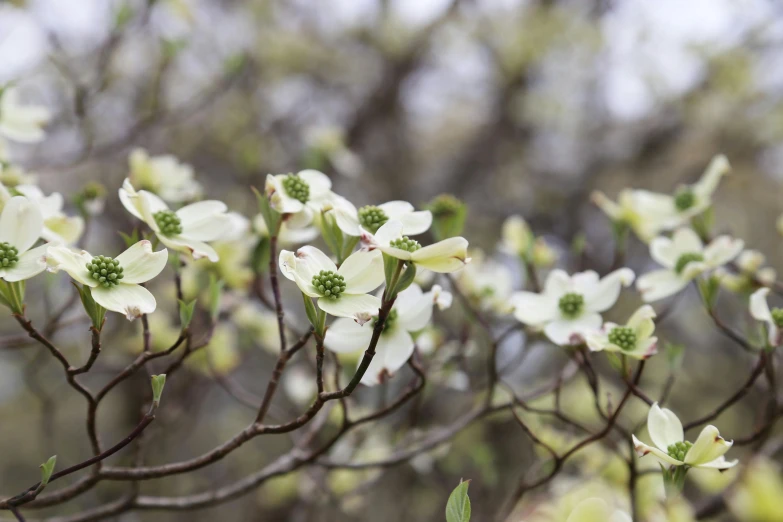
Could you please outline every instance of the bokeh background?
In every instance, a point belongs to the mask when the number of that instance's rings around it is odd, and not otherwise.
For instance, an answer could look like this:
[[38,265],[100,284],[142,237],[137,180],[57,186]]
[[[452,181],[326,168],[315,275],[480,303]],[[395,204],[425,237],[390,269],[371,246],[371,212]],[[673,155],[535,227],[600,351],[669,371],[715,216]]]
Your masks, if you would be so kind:
[[[35,176],[43,190],[73,196],[90,180],[106,186],[106,212],[88,228],[87,250],[119,251],[123,243],[116,230],[131,231],[134,223],[116,199],[133,148],[174,155],[193,167],[207,194],[252,218],[257,212],[250,186],[262,187],[265,174],[316,168],[330,175],[336,192],[361,205],[403,198],[420,206],[439,193],[452,193],[469,204],[465,237],[514,271],[517,287],[522,279],[515,264],[495,251],[503,219],[518,213],[563,256],[559,264],[573,270],[577,261],[568,254],[575,239],[586,242],[587,266],[604,271],[612,264],[611,225],[589,199],[597,188],[613,197],[625,186],[671,192],[681,183],[695,181],[714,154],[725,153],[734,168],[716,194],[716,228],[730,232],[766,254],[770,266],[780,269],[781,243],[773,223],[781,211],[783,175],[783,7],[773,0],[321,0],[159,0],[155,1],[21,0],[0,2],[0,83],[16,82],[26,100],[49,107],[54,112],[44,143],[11,147],[11,161]],[[522,431],[506,418],[469,429],[438,455],[377,474],[312,470],[274,481],[241,499],[197,513],[136,513],[118,520],[438,520],[449,492],[460,477],[471,477],[476,520],[488,520],[514,480],[537,459]],[[226,370],[191,366],[183,383],[171,383],[170,408],[155,426],[146,461],[158,463],[188,458],[212,447],[245,426],[252,413],[235,396],[262,392],[274,358],[262,349],[275,334],[270,318],[243,308],[244,327],[219,328],[216,343],[236,350],[219,356]],[[0,351],[0,495],[11,494],[37,480],[37,464],[55,452],[70,463],[88,455],[80,399],[64,384],[59,368],[36,347]],[[671,403],[683,418],[693,418],[738,388],[752,359],[716,333],[694,295],[687,295],[662,333],[688,349]],[[284,436],[260,439],[206,471],[143,484],[144,492],[175,495],[202,491],[249,473],[291,445]],[[147,395],[143,377],[116,390],[99,421],[104,440],[116,440],[134,426]],[[138,327],[113,316],[95,383],[124,366],[141,343]],[[465,384],[434,386],[423,415],[433,426],[464,409]],[[544,345],[508,381],[521,389],[565,363],[563,355]],[[63,278],[48,276],[31,291],[31,318],[66,301],[70,291]],[[347,451],[382,452],[406,424],[398,419],[382,429],[364,431]],[[719,420],[726,434],[752,426],[762,387]],[[125,485],[111,482],[48,514],[64,514],[117,497]],[[86,326],[74,318],[60,339],[72,358],[86,355]],[[176,311],[171,302],[152,321],[157,344],[176,336]],[[633,240],[627,261],[637,272],[650,268],[645,246]],[[728,298],[723,310],[732,324],[745,326],[745,304]],[[283,417],[300,410],[295,382],[276,413]],[[236,250],[236,287],[246,286],[247,252]],[[650,368],[651,390],[667,380],[666,363]],[[621,302],[618,319],[639,302],[631,295]],[[205,286],[200,274],[189,281],[192,296]],[[20,333],[10,321],[3,322],[7,341]],[[639,405],[631,419],[642,420],[646,409]],[[227,377],[241,389],[227,393]],[[368,392],[367,405],[382,399]]]

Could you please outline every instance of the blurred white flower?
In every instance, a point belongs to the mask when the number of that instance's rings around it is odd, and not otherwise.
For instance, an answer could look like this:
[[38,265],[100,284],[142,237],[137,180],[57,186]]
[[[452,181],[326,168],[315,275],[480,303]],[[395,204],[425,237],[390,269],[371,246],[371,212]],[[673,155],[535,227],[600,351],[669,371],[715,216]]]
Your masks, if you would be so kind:
[[432,223],[432,214],[428,210],[416,211],[413,205],[404,201],[392,201],[379,205],[367,205],[358,209],[347,199],[337,196],[334,202],[334,215],[339,228],[346,234],[353,236],[361,236],[363,230],[375,234],[382,225],[390,221],[399,221],[402,225],[402,234],[410,236],[421,234],[427,231]]
[[[414,341],[411,333],[423,329],[431,319],[433,306],[442,295],[439,289],[425,293],[417,284],[413,284],[399,293],[387,319],[376,347],[376,352],[361,382],[366,385],[372,386],[381,383],[387,377],[392,375],[407,362],[414,350]],[[325,347],[337,353],[352,353],[366,350],[372,338],[375,320],[361,325],[349,319],[338,319],[328,327],[325,339]]]
[[403,225],[400,221],[388,221],[378,229],[375,235],[367,231],[362,231],[361,240],[363,249],[369,251],[379,250],[392,257],[405,261],[410,261],[416,266],[440,273],[448,273],[458,271],[471,261],[467,254],[468,241],[461,237],[452,237],[422,248],[417,241],[402,235]]
[[765,323],[767,332],[767,341],[770,347],[775,347],[780,345],[783,340],[783,336],[781,330],[783,326],[783,309],[778,308],[770,309],[766,299],[769,293],[769,288],[761,288],[754,292],[750,298],[750,312],[752,317],[761,322]]
[[4,206],[0,215],[0,278],[8,282],[14,282],[26,280],[40,273],[46,269],[46,261],[45,256],[48,245],[44,245],[30,249],[39,239],[43,226],[43,217],[37,205],[21,195],[11,198]]
[[194,200],[202,194],[202,187],[194,178],[193,168],[189,165],[182,163],[173,155],[162,155],[150,157],[144,149],[134,149],[129,156],[129,165],[130,171],[128,177],[132,185],[140,190],[145,190],[156,194],[163,200],[174,203],[180,203]]
[[287,221],[290,228],[302,228],[311,224],[315,216],[328,207],[330,208],[333,197],[331,190],[331,180],[324,174],[316,170],[308,169],[295,174],[266,175],[265,194],[269,199],[271,207],[280,213],[289,215]]
[[0,136],[22,143],[34,143],[42,141],[45,136],[43,128],[50,119],[50,112],[44,106],[30,105],[23,105],[20,100],[19,93],[16,87],[11,86],[0,90]]
[[64,204],[63,196],[59,193],[53,193],[48,196],[44,195],[40,188],[34,185],[18,185],[13,189],[38,205],[44,220],[44,227],[42,231],[42,237],[45,241],[67,244],[75,243],[81,236],[84,230],[84,220],[79,216],[68,216],[62,211]]
[[609,322],[605,323],[602,330],[588,333],[586,337],[587,344],[591,351],[614,351],[638,359],[646,359],[656,353],[657,337],[653,336],[655,325],[653,319],[656,315],[651,305],[644,305],[635,312],[624,326]]
[[486,259],[483,252],[473,248],[470,252],[471,262],[462,270],[457,273],[455,277],[460,290],[468,297],[475,301],[482,310],[490,310],[503,314],[512,312],[513,307],[509,301],[513,291],[513,276],[509,268],[503,264],[490,259]]
[[295,282],[304,295],[318,299],[317,304],[325,313],[338,317],[350,318],[362,324],[378,313],[381,303],[380,298],[369,294],[384,282],[384,274],[382,256],[377,252],[356,252],[347,258],[338,269],[332,260],[316,247],[306,246],[294,252],[282,250],[279,256],[279,268],[286,278]]
[[541,294],[530,292],[516,292],[511,299],[516,318],[523,323],[536,328],[542,328],[549,339],[556,344],[561,345],[577,344],[583,342],[587,334],[600,328],[602,321],[600,313],[612,307],[618,299],[622,287],[628,287],[634,280],[634,272],[627,268],[621,268],[600,279],[595,271],[582,272],[570,276],[563,270],[553,270],[548,276]]
[[155,311],[156,301],[153,295],[141,285],[155,277],[164,269],[168,259],[168,252],[164,249],[157,252],[152,252],[152,244],[145,239],[133,245],[115,258],[100,256],[94,257],[86,251],[76,252],[65,246],[50,246],[47,250],[46,256],[50,271],[64,270],[76,281],[88,287],[95,302],[107,310],[123,314],[130,320]]
[[[280,225],[278,236],[278,244],[283,245],[296,245],[310,242],[319,236],[320,232],[315,226],[307,226],[300,228],[290,228],[285,220]],[[261,237],[270,237],[270,232],[262,214],[259,214],[254,217],[252,222],[254,232]]]
[[684,431],[681,423],[677,416],[670,410],[660,408],[656,402],[649,411],[647,427],[654,446],[645,445],[632,434],[633,443],[636,451],[642,457],[651,454],[659,460],[663,465],[698,467],[702,468],[727,469],[736,465],[738,461],[726,461],[724,455],[734,443],[721,437],[717,428],[711,425],[706,426],[701,432],[694,444],[684,439]]
[[175,212],[170,210],[167,204],[158,196],[144,190],[136,191],[127,178],[119,192],[120,201],[130,213],[147,224],[156,234],[161,243],[173,250],[192,253],[194,259],[205,258],[217,263],[219,257],[215,249],[206,243],[233,234],[232,227],[237,223],[227,212],[227,207],[222,201],[206,200],[184,206]]
[[645,302],[653,302],[677,293],[687,286],[689,282],[701,274],[719,267],[734,259],[742,250],[744,245],[743,241],[726,236],[719,236],[705,247],[699,237],[692,229],[682,228],[674,232],[672,238],[660,237],[654,239],[650,244],[651,257],[664,268],[641,275],[636,285]]

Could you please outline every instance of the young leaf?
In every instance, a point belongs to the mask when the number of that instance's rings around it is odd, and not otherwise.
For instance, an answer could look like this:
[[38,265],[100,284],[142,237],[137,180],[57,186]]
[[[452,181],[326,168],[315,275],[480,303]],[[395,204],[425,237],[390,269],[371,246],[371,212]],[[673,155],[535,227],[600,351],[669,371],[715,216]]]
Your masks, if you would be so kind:
[[178,300],[179,306],[179,310],[181,326],[183,330],[187,328],[192,320],[195,307],[196,301],[195,299],[186,304],[183,300]]
[[448,500],[445,513],[447,522],[469,522],[471,515],[471,507],[470,500],[468,496],[468,491],[469,481],[462,481],[452,492]]
[[162,393],[165,385],[166,379],[166,374],[161,374],[152,376],[151,380],[151,384],[153,392],[153,401],[155,405],[159,405]]
[[44,463],[40,465],[41,471],[41,483],[43,486],[47,485],[53,473],[57,459],[56,455],[51,457]]
[[134,229],[132,233],[129,235],[122,232],[118,232],[124,240],[126,247],[130,247],[135,244],[139,241],[139,233],[138,229]]

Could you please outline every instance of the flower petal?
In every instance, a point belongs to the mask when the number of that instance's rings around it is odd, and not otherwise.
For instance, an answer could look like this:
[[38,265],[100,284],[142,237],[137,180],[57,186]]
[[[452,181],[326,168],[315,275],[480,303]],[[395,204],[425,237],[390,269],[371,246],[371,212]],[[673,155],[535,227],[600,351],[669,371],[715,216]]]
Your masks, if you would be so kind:
[[328,176],[321,172],[313,169],[305,169],[297,173],[299,177],[308,184],[311,199],[317,199],[329,192],[332,186],[332,183]]
[[379,343],[382,341],[387,346],[384,352],[384,367],[389,374],[394,374],[406,363],[413,353],[414,349],[414,342],[410,334],[398,325],[396,325],[390,330],[385,330],[381,336]]
[[84,229],[84,219],[80,216],[68,216],[62,215],[49,218],[44,221],[44,227],[40,235],[45,241],[58,243],[71,244],[77,241],[81,235]]
[[602,312],[607,310],[615,304],[623,287],[627,287],[634,281],[635,275],[633,271],[627,268],[622,268],[612,272],[604,277],[596,284],[589,287],[584,290],[584,295],[585,309],[589,311]]
[[130,320],[140,317],[144,314],[148,314],[154,312],[156,308],[156,302],[154,296],[145,288],[138,285],[120,283],[122,284],[107,288],[100,286],[91,288],[92,296],[96,303],[108,310],[124,314]]
[[549,296],[551,296],[557,299],[571,290],[571,278],[568,273],[561,269],[555,269],[550,272],[545,281],[543,293]]
[[682,254],[691,253],[698,253],[704,250],[703,244],[697,233],[690,228],[679,228],[673,233],[672,238],[678,259]]
[[318,299],[318,306],[327,313],[336,317],[344,317],[353,319],[361,323],[365,322],[368,317],[377,315],[382,301],[377,297],[367,294],[355,295],[357,294],[343,294],[336,300],[325,298]]
[[305,266],[299,266],[305,263],[300,263],[295,253],[287,250],[282,250],[279,255],[278,264],[282,274],[288,279],[295,282],[303,293],[310,297],[319,297],[320,295],[312,284],[312,275],[308,275],[307,270],[313,270]]
[[722,177],[730,172],[731,167],[727,158],[722,154],[714,157],[706,169],[700,180],[692,186],[693,191],[701,198],[709,200],[719,184]]
[[0,215],[0,242],[6,242],[17,248],[19,254],[24,253],[39,239],[43,226],[43,217],[37,204],[23,196],[14,196],[6,203]]
[[667,237],[661,236],[653,239],[650,243],[650,255],[655,262],[669,269],[674,269],[681,254],[676,247],[673,241]]
[[643,305],[631,316],[626,324],[626,326],[635,330],[637,336],[637,340],[646,339],[650,337],[654,331],[656,325],[653,319],[657,316],[651,305]]
[[641,276],[638,280],[636,285],[645,302],[653,302],[668,297],[677,293],[688,285],[689,280],[682,278],[672,271],[667,269],[662,269],[650,272]]
[[649,337],[643,340],[637,340],[637,346],[631,351],[620,351],[631,357],[642,360],[650,358],[653,355],[657,354],[657,337]]
[[514,316],[521,322],[531,326],[540,326],[547,322],[552,320],[558,316],[557,301],[548,295],[538,294],[530,292],[517,292],[511,296],[511,302],[514,307]]
[[632,436],[635,452],[641,457],[651,454],[664,464],[678,466],[684,465],[684,463],[671,457],[665,452],[655,447],[650,446],[643,443],[633,435]]
[[5,272],[2,278],[9,282],[14,282],[29,279],[42,272],[47,268],[46,253],[50,244],[46,244],[30,250],[18,256],[18,262],[12,267],[3,269]]
[[682,425],[679,419],[671,410],[659,407],[657,403],[654,403],[648,414],[647,428],[653,443],[664,452],[668,451],[668,445],[684,441],[684,433]]
[[721,456],[716,459],[712,461],[698,465],[699,468],[712,468],[720,470],[724,470],[729,469],[737,465],[739,461],[737,460],[727,461],[724,456]]
[[467,253],[468,241],[461,237],[452,237],[428,246],[420,248],[411,254],[411,259],[417,266],[428,269],[434,272],[443,273],[450,273],[461,269],[469,260]]
[[140,198],[131,183],[129,179],[125,178],[122,188],[119,189],[118,193],[120,201],[127,211],[135,217],[141,220],[145,219],[142,214]]
[[769,288],[760,288],[751,295],[749,307],[750,307],[750,313],[753,318],[759,321],[767,322],[772,321],[772,316],[767,301],[767,296],[769,292]]
[[715,426],[709,425],[703,429],[695,442],[686,455],[684,460],[686,464],[693,466],[698,466],[709,463],[722,456],[732,447],[733,441],[727,441],[721,437],[718,429]]
[[206,243],[192,239],[186,239],[179,236],[165,236],[161,234],[157,236],[161,243],[170,249],[191,254],[194,259],[206,258],[213,263],[219,261],[219,255],[211,246]]
[[744,241],[724,235],[716,238],[704,249],[704,257],[705,261],[709,266],[714,268],[725,264],[732,260],[740,254],[744,247]]
[[371,292],[380,286],[384,280],[384,271],[382,255],[379,251],[375,250],[370,252],[358,251],[350,255],[341,265],[337,272],[345,278],[346,292],[353,294],[361,294]]
[[373,236],[374,242],[379,246],[388,246],[391,241],[402,237],[403,224],[400,221],[390,220],[380,227]]
[[603,499],[597,498],[589,498],[576,505],[565,522],[589,522],[608,521],[610,514],[610,510],[608,505]]
[[219,201],[202,201],[179,209],[176,213],[181,221],[182,231],[180,237],[202,241],[212,241],[229,236],[234,224],[232,217],[226,213],[226,205]]
[[401,217],[407,214],[413,213],[415,209],[411,203],[399,200],[394,200],[377,206],[387,215],[389,220],[401,220]]
[[123,269],[123,275],[122,284],[134,284],[143,283],[155,277],[164,269],[168,259],[168,252],[164,249],[157,252],[153,252],[151,242],[147,240],[141,240],[116,257]]
[[601,316],[596,313],[586,313],[575,319],[557,319],[546,324],[544,331],[548,338],[554,343],[560,346],[564,346],[573,344],[577,344],[583,341],[589,333],[598,330],[601,326]]
[[399,217],[399,219],[403,226],[403,234],[410,236],[422,234],[428,230],[432,223],[432,215],[430,211],[417,211],[408,213]]
[[372,324],[368,322],[361,326],[353,320],[346,318],[339,318],[332,323],[327,329],[324,341],[325,347],[330,350],[337,353],[350,353],[364,350],[368,347],[372,337],[373,329]]
[[429,322],[432,316],[432,311],[434,303],[432,294],[428,293],[423,293],[420,287],[414,283],[408,288],[398,294],[394,306],[398,313],[396,324],[403,330],[410,332],[415,332],[425,327]]
[[77,253],[67,247],[61,246],[49,246],[46,252],[47,264],[50,271],[55,272],[62,270],[66,271],[74,280],[90,287],[96,287],[99,283],[91,277],[85,265],[92,260],[92,256],[85,251]]

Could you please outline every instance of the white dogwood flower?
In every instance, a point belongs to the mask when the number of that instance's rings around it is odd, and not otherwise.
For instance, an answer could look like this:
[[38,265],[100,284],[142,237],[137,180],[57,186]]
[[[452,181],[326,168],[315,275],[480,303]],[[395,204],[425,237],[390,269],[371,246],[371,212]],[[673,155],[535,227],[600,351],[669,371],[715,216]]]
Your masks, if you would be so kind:
[[620,510],[612,510],[605,500],[595,497],[586,499],[577,504],[571,512],[566,522],[631,522],[632,520],[628,514]]
[[592,193],[591,200],[615,223],[627,225],[646,244],[662,231],[667,217],[650,208],[643,207],[637,202],[640,191],[625,189],[619,193],[617,202],[612,200],[602,192],[596,191]]
[[71,244],[77,241],[84,231],[84,219],[79,216],[68,216],[62,211],[64,204],[64,199],[62,195],[56,192],[46,196],[40,188],[34,185],[18,185],[13,189],[38,205],[44,220],[44,226],[41,236],[46,241],[67,244]]
[[[383,331],[376,346],[376,353],[362,379],[363,384],[371,386],[381,383],[385,378],[392,375],[404,365],[414,351],[414,341],[411,333],[421,330],[429,323],[432,315],[433,305],[444,299],[445,293],[437,285],[429,292],[424,292],[416,283],[400,292],[386,320]],[[337,353],[351,353],[367,350],[372,337],[375,320],[360,325],[350,319],[337,319],[328,327],[324,341],[327,348]]]
[[384,280],[384,272],[382,258],[379,252],[356,252],[347,258],[338,269],[329,257],[317,248],[310,246],[305,246],[294,252],[282,250],[279,256],[279,268],[286,278],[295,282],[301,291],[307,296],[318,299],[317,303],[320,309],[332,316],[350,318],[362,324],[378,313],[381,303],[379,298],[368,293],[379,287]]
[[586,342],[591,351],[614,351],[638,359],[646,359],[657,353],[656,347],[658,338],[653,336],[655,324],[653,319],[656,315],[651,305],[644,305],[635,312],[624,326],[609,322],[605,323],[601,331],[587,333]]
[[156,234],[161,243],[173,250],[192,253],[194,259],[206,258],[213,262],[217,262],[219,258],[218,253],[207,242],[214,241],[231,234],[232,228],[234,222],[227,213],[227,207],[222,201],[206,200],[187,205],[175,211],[170,210],[168,206],[160,197],[145,190],[136,191],[127,178],[119,192],[120,201],[130,213],[147,224]]
[[152,244],[147,240],[142,240],[133,245],[115,258],[104,256],[95,257],[85,251],[76,252],[65,246],[49,246],[47,256],[50,271],[64,270],[76,281],[90,288],[90,292],[95,302],[105,309],[123,314],[130,320],[155,311],[156,301],[153,295],[141,285],[155,277],[164,269],[168,259],[166,248],[157,252],[152,252]]
[[770,309],[766,299],[769,293],[769,288],[761,288],[754,292],[750,298],[750,312],[752,317],[757,320],[766,324],[769,346],[774,347],[779,346],[783,340],[783,333],[780,328],[783,328],[783,309],[777,308]]
[[19,98],[19,93],[16,87],[11,86],[0,90],[0,136],[22,143],[34,143],[42,141],[46,137],[42,127],[50,120],[50,112],[44,106],[30,105],[23,105]]
[[721,437],[717,428],[711,425],[706,426],[702,431],[694,443],[685,440],[683,427],[677,416],[671,410],[660,408],[656,402],[649,411],[647,425],[649,434],[655,446],[650,446],[641,442],[632,434],[633,442],[636,451],[641,457],[651,454],[665,465],[704,468],[711,468],[721,470],[729,469],[737,464],[737,460],[727,461],[723,455],[733,446],[733,441],[727,441]]
[[194,178],[193,168],[189,165],[182,163],[173,155],[150,156],[144,149],[136,148],[129,154],[129,172],[128,177],[133,186],[156,194],[162,199],[169,202],[178,203],[194,200],[202,194],[202,187]]
[[381,226],[390,221],[399,221],[403,227],[402,233],[409,236],[421,234],[427,231],[432,223],[432,214],[428,210],[416,211],[413,205],[405,201],[392,201],[378,205],[368,205],[357,209],[351,202],[344,198],[336,197],[334,207],[334,215],[339,228],[346,234],[353,236],[361,236],[363,230],[376,233]]
[[582,343],[587,334],[600,328],[602,323],[601,313],[612,307],[618,299],[622,287],[628,287],[635,278],[633,271],[627,268],[621,268],[601,278],[595,271],[582,272],[569,276],[564,270],[556,269],[549,273],[542,293],[524,292],[517,292],[511,298],[515,316],[519,321],[530,326],[542,329],[548,338],[558,346]]
[[[285,220],[280,225],[280,229],[278,233],[278,245],[296,245],[310,242],[319,236],[320,232],[316,227],[311,226],[307,226],[299,228],[291,228]],[[252,219],[253,231],[261,237],[267,238],[270,237],[270,231],[262,214],[258,214]]]
[[15,196],[6,202],[0,214],[0,278],[8,282],[16,282],[29,279],[45,270],[46,266],[45,254],[48,245],[44,245],[30,249],[39,239],[43,226],[43,217],[37,205],[23,196]]
[[653,302],[677,293],[687,286],[689,282],[701,274],[719,267],[734,259],[744,248],[744,241],[726,236],[719,236],[705,247],[697,234],[690,228],[682,228],[675,231],[672,238],[660,237],[654,239],[650,244],[651,257],[665,268],[653,271],[639,277],[637,287],[645,302]]
[[399,221],[388,221],[378,229],[374,235],[368,231],[362,230],[361,240],[363,249],[368,251],[379,250],[392,257],[405,261],[409,261],[418,267],[441,273],[448,273],[458,271],[471,261],[467,254],[468,241],[461,237],[452,237],[424,247],[417,241],[403,235],[403,224]]
[[267,175],[265,187],[265,192],[270,202],[271,207],[279,213],[288,215],[287,222],[290,228],[299,228],[308,226],[316,215],[326,208],[331,206],[333,195],[331,191],[331,180],[324,174],[316,170],[308,169],[295,174]]
[[471,261],[465,268],[456,274],[456,280],[460,290],[483,310],[490,310],[500,313],[510,313],[512,307],[509,301],[513,291],[513,275],[507,266],[492,259],[487,259],[484,253],[477,249],[471,249],[470,253]]

